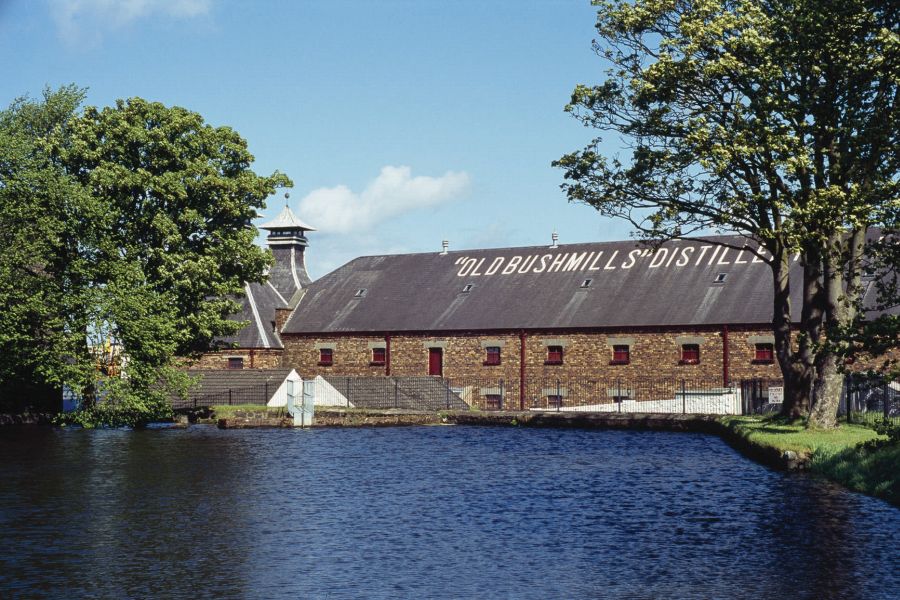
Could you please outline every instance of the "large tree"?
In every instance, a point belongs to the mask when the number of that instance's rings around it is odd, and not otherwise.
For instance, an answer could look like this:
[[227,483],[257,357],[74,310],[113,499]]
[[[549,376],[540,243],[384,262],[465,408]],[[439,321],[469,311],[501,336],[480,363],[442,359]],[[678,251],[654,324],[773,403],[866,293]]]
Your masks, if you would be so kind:
[[[566,155],[554,164],[565,169],[569,200],[589,203],[605,215],[628,219],[647,239],[659,241],[712,230],[740,233],[756,241],[772,271],[774,287],[773,318],[777,357],[785,379],[784,415],[806,416],[812,403],[811,425],[834,426],[841,382],[835,345],[827,343],[831,334],[853,321],[859,297],[862,253],[868,230],[884,221],[884,212],[898,202],[900,158],[894,150],[900,133],[900,5],[866,0],[801,0],[793,2],[750,0],[599,0],[595,51],[609,64],[602,84],[577,86],[567,109],[587,126],[618,135],[628,150],[626,157],[604,155],[598,137],[586,149]],[[795,330],[790,295],[792,285],[802,287],[799,328]],[[799,253],[804,272],[801,281],[790,281],[790,256]]]
[[[167,391],[161,382],[177,380],[172,359],[207,349],[214,338],[233,333],[242,325],[228,318],[239,306],[231,299],[243,293],[243,281],[261,281],[271,256],[253,243],[257,232],[250,223],[276,188],[291,183],[284,175],[259,176],[250,169],[253,159],[244,140],[230,128],[209,126],[197,113],[136,98],[117,102],[115,107],[78,109],[82,93],[73,87],[46,93],[42,102],[20,100],[3,113],[2,123],[20,123],[44,114],[45,127],[9,126],[13,139],[9,184],[2,187],[1,229],[14,247],[0,249],[0,292],[13,310],[0,335],[0,378],[12,368],[55,384],[66,383],[90,398],[98,387],[142,407],[161,404]],[[24,319],[31,328],[17,327]],[[15,274],[25,269],[25,279]]]

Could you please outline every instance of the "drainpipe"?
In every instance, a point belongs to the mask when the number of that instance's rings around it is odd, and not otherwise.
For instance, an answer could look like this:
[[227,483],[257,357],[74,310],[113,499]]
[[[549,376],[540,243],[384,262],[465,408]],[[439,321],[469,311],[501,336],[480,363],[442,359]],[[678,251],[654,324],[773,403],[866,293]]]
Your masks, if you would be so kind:
[[250,368],[254,368],[254,359],[255,353],[254,349],[250,349],[249,353],[250,363]]
[[520,339],[520,395],[519,410],[524,410],[524,406],[526,390],[526,367],[525,363],[526,349],[526,334],[524,330],[522,330],[519,337]]
[[723,325],[722,335],[723,343],[723,385],[727,387],[729,383],[729,333],[727,325]]
[[391,373],[391,338],[390,334],[385,334],[385,375],[390,377]]

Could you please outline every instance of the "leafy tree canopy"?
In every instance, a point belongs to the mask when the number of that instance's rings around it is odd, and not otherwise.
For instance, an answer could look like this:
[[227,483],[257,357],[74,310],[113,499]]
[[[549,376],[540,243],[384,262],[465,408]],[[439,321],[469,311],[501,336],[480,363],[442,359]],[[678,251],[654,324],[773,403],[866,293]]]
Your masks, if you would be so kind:
[[[286,175],[259,176],[250,169],[253,159],[244,140],[231,128],[208,126],[197,113],[136,98],[117,102],[115,107],[79,109],[84,91],[69,87],[45,92],[42,101],[19,100],[0,114],[0,166],[4,170],[0,193],[0,298],[12,311],[0,317],[0,379],[28,376],[55,384],[67,384],[90,395],[97,391],[143,403],[161,402],[168,390],[159,382],[181,380],[171,368],[173,357],[206,350],[215,338],[236,332],[242,324],[227,319],[239,306],[231,299],[243,293],[243,281],[261,281],[271,257],[253,242],[257,232],[250,222],[278,187],[292,185]],[[103,368],[98,370],[98,354],[107,353]]]
[[[836,380],[836,354],[824,339],[854,318],[859,299],[861,258],[868,228],[882,224],[898,203],[900,158],[894,150],[900,138],[900,5],[866,0],[799,0],[792,2],[756,0],[598,0],[596,53],[608,63],[605,80],[596,86],[578,85],[566,109],[587,126],[616,135],[628,149],[626,157],[604,154],[599,136],[586,149],[568,154],[554,164],[565,169],[568,198],[594,205],[602,214],[629,220],[643,237],[656,241],[714,229],[741,233],[759,241],[773,270],[775,293],[773,325],[779,362],[786,378],[786,414],[804,414],[812,398],[831,408]],[[798,342],[792,343],[790,285],[803,286],[802,327]],[[799,252],[804,266],[803,281],[789,281],[788,256]]]

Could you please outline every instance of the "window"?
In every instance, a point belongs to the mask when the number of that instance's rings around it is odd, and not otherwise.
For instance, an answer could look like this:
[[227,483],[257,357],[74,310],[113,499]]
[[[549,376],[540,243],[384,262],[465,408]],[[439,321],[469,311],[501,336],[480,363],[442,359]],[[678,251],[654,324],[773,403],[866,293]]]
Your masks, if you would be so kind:
[[485,406],[486,410],[502,410],[502,396],[499,394],[485,394]]
[[243,357],[229,357],[227,360],[227,369],[243,369]]
[[592,279],[584,279],[580,287],[583,288],[588,288],[590,287],[592,283]]
[[473,284],[467,284],[463,287],[462,292],[463,293],[469,293],[473,287]]
[[723,283],[726,281],[727,277],[727,273],[718,273],[714,279],[714,283]]
[[755,346],[755,357],[753,362],[756,364],[770,364],[774,362],[774,348],[772,343],[757,343]]
[[386,349],[382,347],[380,348],[372,348],[372,354],[371,365],[384,365],[386,362]]
[[501,351],[500,347],[496,346],[490,346],[485,348],[486,356],[483,364],[486,366],[493,365],[499,365],[501,362]]
[[612,350],[612,359],[609,363],[615,365],[624,365],[630,363],[630,347],[627,345],[613,345]]
[[547,346],[547,358],[544,364],[556,365],[563,364],[563,347],[558,345]]
[[700,350],[698,344],[683,344],[681,347],[681,364],[699,364],[700,360]]
[[319,351],[319,366],[331,366],[333,363],[333,349],[329,348],[321,348]]
[[548,408],[558,408],[562,406],[562,396],[560,395],[552,394],[547,396],[547,402]]
[[365,297],[367,292],[367,288],[361,288],[357,290],[357,291],[354,295],[354,297],[359,298]]

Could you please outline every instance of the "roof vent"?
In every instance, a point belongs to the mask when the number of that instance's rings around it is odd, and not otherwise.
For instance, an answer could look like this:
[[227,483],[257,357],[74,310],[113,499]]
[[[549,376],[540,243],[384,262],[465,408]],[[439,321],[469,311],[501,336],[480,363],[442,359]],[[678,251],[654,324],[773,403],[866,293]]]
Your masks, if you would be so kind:
[[592,284],[593,279],[588,278],[590,279],[585,279],[581,284],[580,288],[589,288]]
[[462,293],[469,293],[473,287],[473,284],[470,283],[465,285],[462,290]]
[[723,283],[725,282],[727,277],[727,273],[718,273],[714,279],[714,283]]
[[365,297],[367,292],[367,288],[361,288],[357,290],[357,291],[354,295],[354,297],[359,298]]
[[446,240],[446,239],[442,241],[442,250],[441,255],[447,255],[448,253],[449,244],[449,240]]
[[550,248],[558,248],[558,241],[559,237],[557,231],[554,229],[551,235],[552,244],[548,247]]

